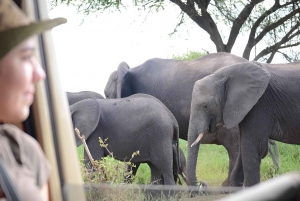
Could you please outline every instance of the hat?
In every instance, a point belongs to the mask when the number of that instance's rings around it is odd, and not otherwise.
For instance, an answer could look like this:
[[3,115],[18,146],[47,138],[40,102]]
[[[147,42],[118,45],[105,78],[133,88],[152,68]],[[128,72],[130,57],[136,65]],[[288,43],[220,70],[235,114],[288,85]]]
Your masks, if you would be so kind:
[[39,34],[45,31],[61,24],[66,23],[66,18],[58,18],[50,20],[46,20],[38,22],[31,22],[22,10],[11,0],[0,0],[0,59],[11,50],[19,44],[25,40],[36,34]]

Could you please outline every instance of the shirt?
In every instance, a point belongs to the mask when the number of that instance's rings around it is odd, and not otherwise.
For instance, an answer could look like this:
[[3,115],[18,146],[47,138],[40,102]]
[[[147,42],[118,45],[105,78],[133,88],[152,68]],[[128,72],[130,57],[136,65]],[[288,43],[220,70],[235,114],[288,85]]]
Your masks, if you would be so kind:
[[[15,126],[10,124],[2,124],[0,127],[0,157],[2,157],[5,167],[12,181],[15,185],[18,190],[21,197],[24,201],[39,201],[43,199],[40,193],[41,189],[47,182],[49,178],[50,174],[50,165],[43,152],[40,146],[36,140]],[[5,201],[5,198],[1,198],[0,201]]]

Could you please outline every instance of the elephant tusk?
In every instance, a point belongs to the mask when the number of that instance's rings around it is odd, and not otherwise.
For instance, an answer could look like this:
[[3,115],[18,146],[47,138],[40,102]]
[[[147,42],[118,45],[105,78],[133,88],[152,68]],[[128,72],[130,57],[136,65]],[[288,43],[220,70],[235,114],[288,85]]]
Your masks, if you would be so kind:
[[185,174],[182,172],[182,174],[183,178],[187,178]]
[[203,136],[205,132],[201,132],[203,133],[200,133],[197,139],[192,143],[191,147],[192,147],[198,143],[199,143],[199,142]]

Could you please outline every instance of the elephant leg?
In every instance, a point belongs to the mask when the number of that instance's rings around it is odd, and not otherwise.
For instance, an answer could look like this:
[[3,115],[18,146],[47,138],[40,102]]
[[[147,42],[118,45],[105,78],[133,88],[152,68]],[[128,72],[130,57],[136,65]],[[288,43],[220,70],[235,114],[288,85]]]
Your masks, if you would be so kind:
[[[237,153],[232,149],[226,149],[228,153],[229,159],[229,164],[228,175],[226,179],[222,184],[222,186],[231,186],[231,180],[230,182],[231,175],[233,171],[236,161],[237,163],[238,154],[239,153]],[[242,170],[241,168],[241,172],[243,172]]]
[[[228,153],[229,159],[229,163],[228,176],[224,182],[223,182],[222,186],[230,186],[232,182],[230,181],[231,175],[231,174],[236,163],[237,159],[239,155],[240,143],[240,133],[238,127],[233,128],[231,129],[227,129],[223,127],[218,130],[218,139],[221,145],[222,144],[224,146]],[[241,171],[242,173],[242,168]]]
[[267,155],[268,151],[268,138],[263,139],[261,138],[257,138],[256,139],[257,135],[254,136],[248,135],[252,133],[245,133],[244,137],[242,133],[241,140],[241,154],[244,172],[244,186],[251,186],[256,184],[260,182],[260,171],[261,159],[265,157]]
[[[167,172],[163,170],[162,173],[159,170],[156,166],[149,162],[148,164],[151,170],[151,184],[168,185],[175,185],[175,184],[173,173],[171,168],[169,172],[167,170]],[[171,200],[170,196],[174,196],[175,195],[174,191],[166,190],[158,190],[160,191],[151,192],[150,190],[151,196],[152,198],[156,200]],[[162,195],[163,193],[163,197],[161,197]]]
[[243,167],[241,154],[239,152],[237,159],[230,175],[230,177],[229,181],[230,181],[229,185],[232,186],[239,187],[243,186],[244,178]]
[[[256,142],[242,139],[242,145],[241,149],[242,153],[241,152],[242,157],[242,161],[244,170],[244,186],[251,186],[256,184],[260,182],[260,170],[261,158],[257,156],[259,156],[260,155],[257,149],[257,146],[251,146],[256,143]],[[248,145],[249,143],[250,145],[250,146]]]
[[175,185],[175,183],[172,168],[171,171],[164,171],[162,172],[163,182],[164,185]]
[[242,161],[244,173],[244,186],[248,187],[256,184],[260,182],[260,169],[261,161],[268,153],[268,142],[272,132],[274,131],[274,125],[277,125],[274,119],[269,119],[269,114],[263,110],[263,106],[258,105],[255,109],[254,107],[255,112],[249,113],[239,125],[241,136],[240,134],[241,140],[241,146],[240,150]]
[[[159,184],[170,185],[175,185],[175,182],[173,172],[172,163],[170,163],[172,165],[163,164],[163,165],[157,165],[150,163],[148,163],[148,164],[151,169],[151,182],[153,183],[157,183],[157,181],[160,181]],[[160,167],[164,167],[162,168],[158,169],[157,166]],[[169,168],[165,168],[167,167],[169,166]],[[163,166],[166,165],[166,167]]]
[[153,164],[149,162],[148,164],[150,168],[151,172],[151,184],[163,184],[163,179],[160,172]]
[[132,172],[132,175],[135,176],[140,165],[140,163],[135,163],[135,167],[128,167],[131,168]]
[[[160,137],[160,145],[154,146],[149,150],[150,156],[149,155],[150,160],[148,164],[149,165],[151,169],[151,173],[154,180],[158,178],[164,177],[163,178],[163,184],[166,185],[175,185],[175,182],[173,172],[173,146],[171,142],[168,138],[164,137]],[[165,134],[168,130],[164,129],[166,130],[159,130],[159,132],[166,132],[165,133],[158,135],[161,136],[166,136],[166,134]],[[171,129],[168,128],[170,132],[168,133],[173,133],[173,128]]]
[[[162,177],[163,179],[163,184],[166,185],[175,185],[175,183],[173,171],[173,158],[172,160],[173,155],[172,151],[172,147],[168,150],[170,150],[170,153],[165,153],[167,154],[163,157],[156,157],[156,160],[151,161],[152,165],[155,166],[154,170],[157,169]],[[163,150],[160,152],[158,153],[163,153]]]

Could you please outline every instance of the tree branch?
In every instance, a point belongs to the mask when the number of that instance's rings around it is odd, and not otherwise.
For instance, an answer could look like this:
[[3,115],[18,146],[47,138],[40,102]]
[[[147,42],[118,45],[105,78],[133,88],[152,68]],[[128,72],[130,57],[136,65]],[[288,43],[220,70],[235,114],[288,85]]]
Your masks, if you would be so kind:
[[255,37],[255,35],[257,31],[257,29],[263,20],[268,16],[280,8],[279,1],[280,0],[276,0],[273,6],[259,17],[253,25],[250,32],[248,42],[244,51],[243,56],[244,58],[249,60],[250,54],[251,51],[254,45]]
[[210,4],[215,7],[216,7],[217,10],[222,14],[224,18],[231,22],[235,21],[234,20],[234,18],[226,9],[226,13],[225,14],[223,10],[225,10],[224,7],[220,7],[219,4],[219,2],[217,1],[215,1],[215,4]]
[[80,140],[81,140],[84,146],[86,152],[91,163],[93,168],[96,169],[95,165],[94,160],[90,152],[85,140],[85,136],[83,134],[81,137],[80,132],[77,128],[73,129],[75,130],[75,132]]
[[282,46],[278,49],[283,49],[296,46],[300,45],[300,42],[296,42],[298,43],[289,44],[289,45]]
[[216,24],[209,13],[207,11],[207,6],[209,6],[205,4],[208,3],[204,0],[199,0],[196,2],[201,11],[201,13],[207,28],[208,28],[208,32],[212,41],[213,41],[216,46],[217,52],[228,52],[225,45],[224,44],[221,36],[219,32]]
[[254,7],[254,6],[263,1],[264,0],[260,0],[256,1],[251,1],[250,4],[246,5],[242,11],[241,11],[239,15],[233,22],[233,26],[232,26],[228,41],[226,47],[229,52],[231,52],[231,50],[234,44],[242,26],[251,13]]
[[[300,30],[299,30],[293,34],[292,34],[295,30],[299,28],[300,24],[298,21],[295,26],[293,26],[290,30],[280,41],[276,43],[272,46],[266,48],[259,53],[254,59],[255,60],[257,60],[262,57],[272,52],[271,56],[273,57],[278,50],[279,49],[287,48],[288,47],[292,47],[289,45],[285,46],[281,46],[284,44],[289,41],[294,37],[299,35],[300,34]],[[291,46],[295,46],[299,44],[296,43]]]
[[267,33],[272,30],[276,28],[281,25],[288,20],[292,18],[291,17],[300,12],[300,8],[297,9],[287,15],[276,22],[266,27],[256,38],[254,44],[255,46],[266,34]]
[[296,46],[300,45],[300,42],[298,42],[293,44],[282,46],[277,47],[274,45],[263,50],[252,60],[256,61],[264,56],[268,55],[270,53],[276,51],[274,52],[278,52],[279,49],[283,49]]
[[175,28],[172,33],[169,34],[170,37],[174,35],[177,31],[177,28],[184,23],[184,14],[181,10],[180,14],[181,16],[179,24],[178,22]]
[[185,13],[199,26],[208,33],[207,28],[205,25],[203,17],[200,15],[198,13],[194,7],[194,5],[192,4],[185,4],[180,0],[170,0],[171,2],[175,4]]
[[201,0],[197,1],[197,5],[201,10],[201,15],[197,12],[194,6],[194,1],[188,1],[186,5],[180,0],[169,0],[179,6],[181,10],[185,13],[198,25],[210,35],[211,39],[214,43],[216,46],[217,52],[223,52],[227,51],[221,37],[216,25],[214,21],[206,9],[208,5],[209,1],[205,0]]
[[281,54],[282,54],[287,61],[292,62],[295,60],[294,58],[290,57],[286,54],[280,51],[277,52]]
[[259,17],[253,25],[252,27],[249,35],[248,42],[245,49],[243,54],[243,58],[248,59],[249,61],[250,53],[252,49],[257,43],[256,38],[255,40],[255,35],[259,26],[266,17],[273,13],[281,8],[283,8],[292,4],[295,2],[300,1],[298,0],[292,0],[292,1],[282,5],[279,4],[279,0],[276,0],[273,6]]

